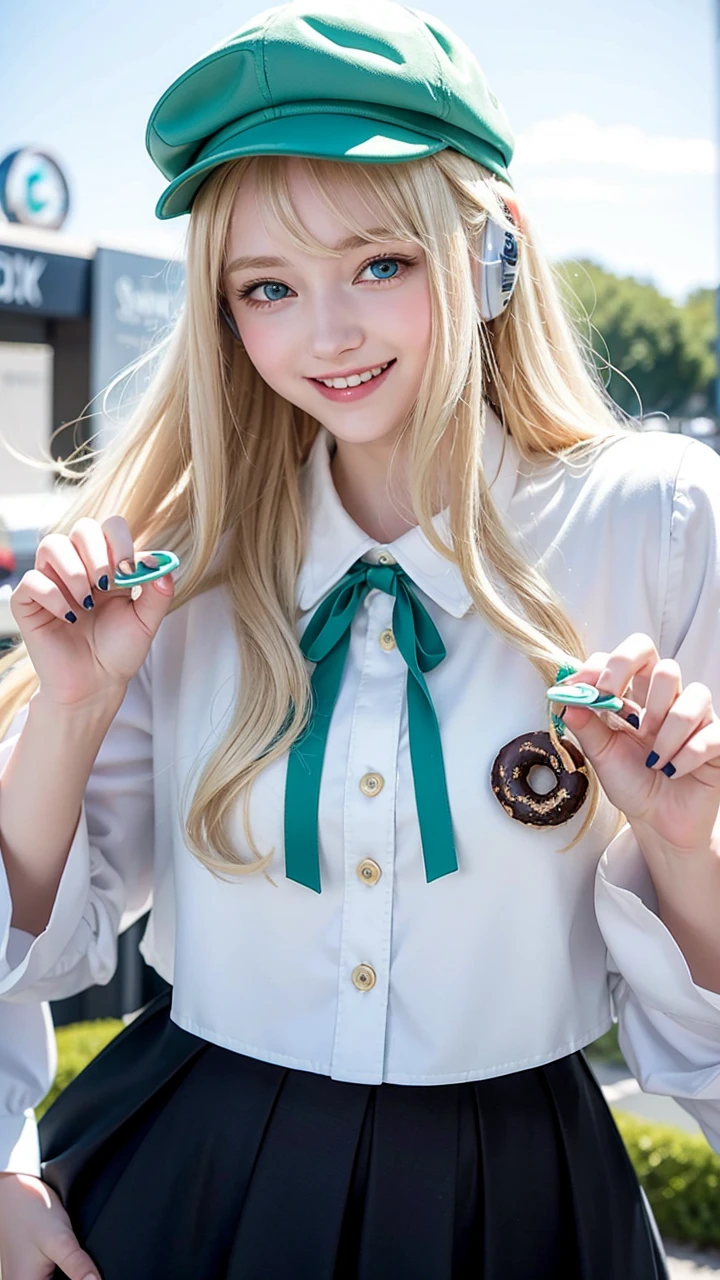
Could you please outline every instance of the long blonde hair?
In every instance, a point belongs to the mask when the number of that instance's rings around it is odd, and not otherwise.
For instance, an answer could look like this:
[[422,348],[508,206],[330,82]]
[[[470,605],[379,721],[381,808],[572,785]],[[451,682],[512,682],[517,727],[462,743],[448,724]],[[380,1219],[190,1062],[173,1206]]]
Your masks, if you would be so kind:
[[[328,253],[304,228],[292,205],[285,159],[266,156],[234,160],[214,170],[196,195],[188,229],[185,302],[177,322],[156,353],[157,368],[133,415],[82,476],[75,497],[51,531],[68,534],[81,515],[102,521],[115,512],[126,517],[136,546],[172,548],[182,561],[172,609],[221,584],[228,593],[243,673],[231,724],[200,774],[184,827],[188,849],[215,874],[235,875],[265,869],[273,853],[257,849],[250,832],[247,807],[252,781],[266,765],[285,753],[307,724],[310,677],[297,640],[296,578],[304,555],[305,529],[298,474],[321,424],[279,396],[264,381],[218,317],[228,230],[237,188],[252,165],[261,199],[305,252]],[[338,173],[378,215],[386,232],[418,243],[426,253],[432,309],[431,352],[405,436],[415,519],[437,552],[458,564],[477,611],[502,641],[525,655],[548,686],[560,665],[587,657],[580,634],[542,573],[524,559],[505,529],[482,471],[485,400],[495,405],[522,458],[535,462],[549,457],[582,458],[631,429],[615,410],[582,350],[582,341],[566,317],[552,270],[535,245],[527,218],[519,234],[521,267],[509,310],[488,325],[480,321],[473,276],[479,238],[488,214],[510,228],[500,197],[504,185],[475,162],[450,149],[410,163],[364,165],[305,158],[314,186],[351,231],[362,232],[343,204]],[[23,643],[0,659],[0,737],[39,684]],[[434,474],[449,442],[449,508],[452,548],[445,547],[432,525]],[[228,836],[229,810],[241,795],[252,862],[241,861]],[[578,841],[595,817],[600,796],[598,780],[590,769],[590,796]],[[79,478],[66,462],[50,465],[67,480]],[[550,720],[549,728],[557,751],[568,761]]]

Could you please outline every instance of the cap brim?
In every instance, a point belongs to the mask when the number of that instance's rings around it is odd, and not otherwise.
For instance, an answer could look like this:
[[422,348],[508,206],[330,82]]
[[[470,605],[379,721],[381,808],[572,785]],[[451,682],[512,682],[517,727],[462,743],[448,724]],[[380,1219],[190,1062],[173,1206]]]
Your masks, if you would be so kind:
[[195,194],[211,170],[221,164],[245,156],[262,154],[326,158],[359,163],[395,163],[431,155],[447,147],[449,143],[388,122],[350,115],[322,114],[291,116],[263,121],[249,128],[238,128],[236,135],[224,130],[216,149],[209,149],[203,157],[170,184],[159,199],[155,212],[158,219],[169,219],[189,212]]

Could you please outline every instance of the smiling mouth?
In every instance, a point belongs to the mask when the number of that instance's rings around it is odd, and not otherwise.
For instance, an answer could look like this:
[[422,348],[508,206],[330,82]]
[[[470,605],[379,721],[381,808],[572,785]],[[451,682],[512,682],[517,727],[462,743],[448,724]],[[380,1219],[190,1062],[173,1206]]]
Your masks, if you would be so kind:
[[358,386],[379,376],[391,365],[395,363],[395,359],[372,367],[360,374],[351,375],[347,377],[337,377],[330,379],[311,378],[310,380],[333,389],[343,389]]

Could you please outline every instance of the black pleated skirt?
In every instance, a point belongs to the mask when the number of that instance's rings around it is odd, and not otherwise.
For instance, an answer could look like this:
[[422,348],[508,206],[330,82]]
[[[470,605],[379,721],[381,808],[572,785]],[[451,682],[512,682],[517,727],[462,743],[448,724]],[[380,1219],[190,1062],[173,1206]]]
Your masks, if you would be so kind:
[[44,1179],[60,1193],[79,1239],[107,1280],[471,1280],[668,1280],[664,1253],[614,1121],[581,1052],[527,1071],[481,1081],[441,1086],[359,1085],[266,1063],[214,1045],[179,1028],[169,1019],[169,992],[153,1001],[63,1092],[39,1123]]

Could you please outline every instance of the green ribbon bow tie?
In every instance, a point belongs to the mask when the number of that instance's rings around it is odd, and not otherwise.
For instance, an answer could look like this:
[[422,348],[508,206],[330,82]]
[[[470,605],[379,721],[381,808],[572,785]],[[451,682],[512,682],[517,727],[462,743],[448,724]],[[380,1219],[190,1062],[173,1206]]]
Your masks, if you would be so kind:
[[313,712],[306,730],[290,749],[286,784],[284,833],[287,877],[320,893],[321,889],[318,842],[318,808],[322,768],[328,732],[340,686],[350,641],[351,626],[359,605],[371,589],[378,589],[395,597],[392,620],[396,643],[408,667],[407,685],[409,744],[426,876],[428,883],[458,869],[439,728],[432,700],[423,673],[434,669],[447,654],[434,622],[413,591],[411,581],[399,565],[377,565],[358,560],[317,608],[300,641],[303,654],[316,665],[312,677]]

